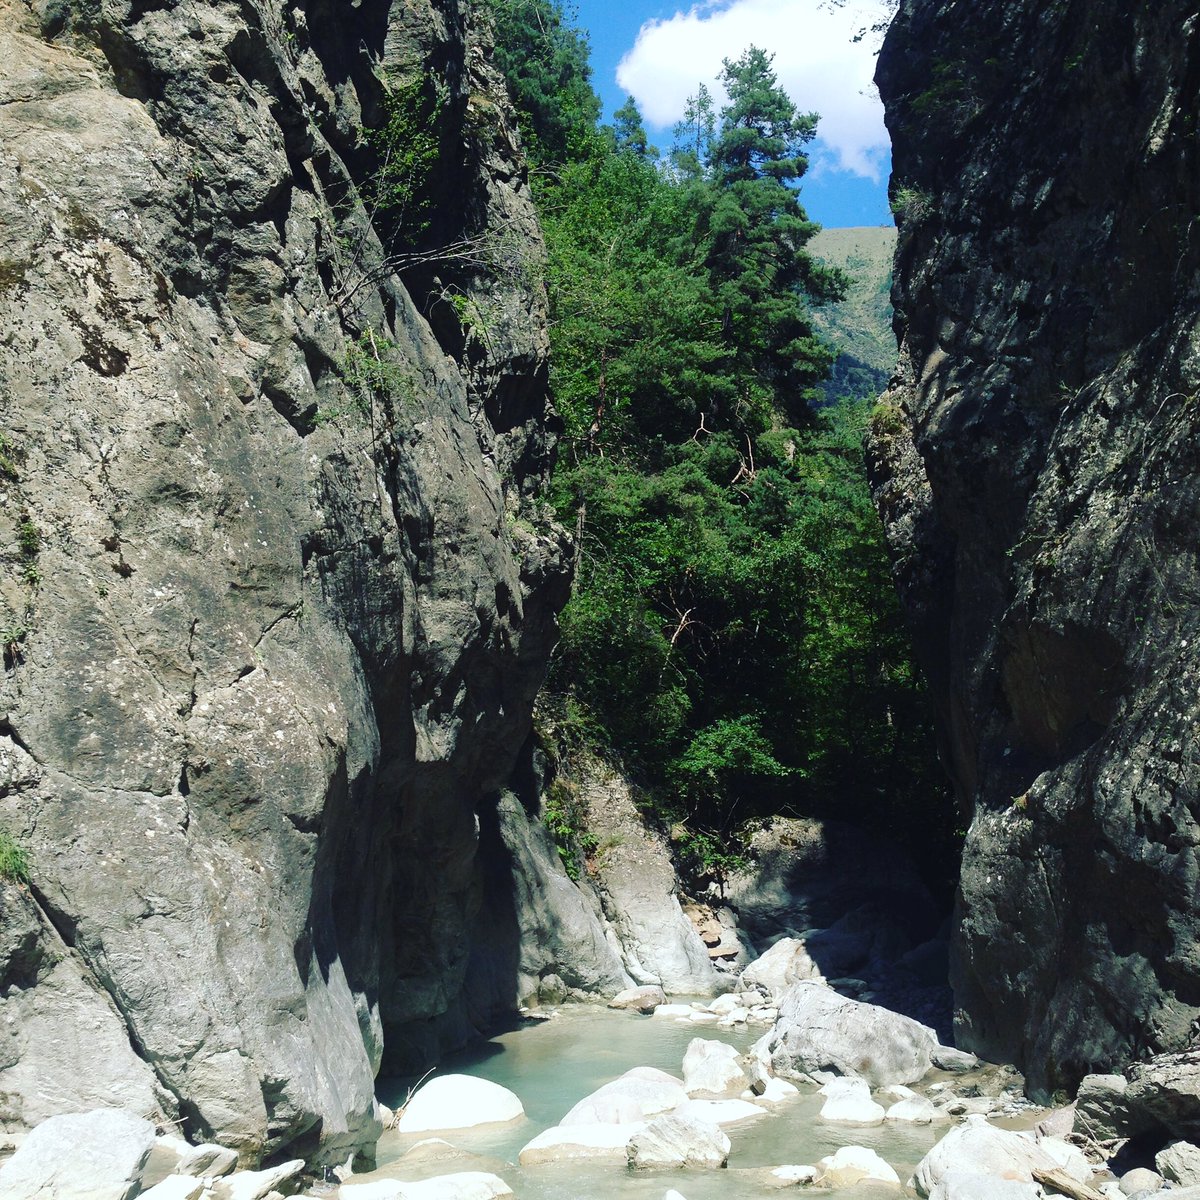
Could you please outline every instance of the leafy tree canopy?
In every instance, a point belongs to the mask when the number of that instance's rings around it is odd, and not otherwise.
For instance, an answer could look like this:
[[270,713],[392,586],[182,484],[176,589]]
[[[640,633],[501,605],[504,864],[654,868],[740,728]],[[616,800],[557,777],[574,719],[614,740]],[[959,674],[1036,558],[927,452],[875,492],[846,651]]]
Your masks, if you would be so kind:
[[846,280],[811,258],[804,247],[816,231],[797,193],[818,118],[798,111],[776,79],[770,55],[753,47],[723,67],[728,103],[719,111],[703,85],[689,103],[669,157],[659,161],[632,98],[601,128],[586,61],[586,43],[554,0],[490,0],[504,47],[498,53],[541,165],[534,185],[547,244],[552,348],[551,384],[565,429],[551,491],[560,519],[578,532],[576,590],[565,611],[548,701],[636,772],[698,882],[734,866],[747,820],[785,810],[864,820],[910,834],[926,850],[933,830],[948,828],[922,687],[912,669],[862,463],[865,400],[818,407],[814,387],[828,372],[833,355],[812,330],[810,307],[840,297]]

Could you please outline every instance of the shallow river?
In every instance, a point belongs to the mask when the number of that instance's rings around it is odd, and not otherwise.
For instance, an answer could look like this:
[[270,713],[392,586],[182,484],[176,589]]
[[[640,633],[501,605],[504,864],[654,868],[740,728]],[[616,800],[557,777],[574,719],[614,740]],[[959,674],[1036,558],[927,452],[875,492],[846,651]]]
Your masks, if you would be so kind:
[[[568,1006],[548,1021],[527,1024],[446,1062],[439,1071],[477,1075],[508,1087],[522,1099],[527,1117],[509,1124],[436,1134],[402,1135],[390,1130],[379,1143],[379,1169],[354,1181],[388,1178],[415,1180],[462,1170],[489,1170],[504,1178],[520,1200],[589,1200],[593,1197],[661,1200],[666,1189],[675,1188],[689,1200],[780,1196],[780,1191],[762,1182],[763,1169],[788,1164],[809,1164],[849,1143],[874,1148],[905,1180],[936,1138],[933,1128],[891,1124],[870,1128],[829,1125],[818,1120],[821,1099],[811,1087],[752,1121],[724,1127],[733,1145],[727,1171],[630,1171],[622,1165],[575,1162],[521,1167],[516,1163],[520,1148],[541,1131],[553,1125],[581,1098],[635,1066],[654,1066],[680,1076],[683,1055],[692,1037],[720,1039],[745,1050],[764,1030],[730,1031],[584,1006]],[[421,1139],[439,1136],[466,1152],[488,1160],[400,1161],[404,1152]],[[838,1200],[863,1200],[896,1190],[867,1185],[838,1189]],[[391,1106],[404,1102],[408,1089],[395,1081],[380,1080],[380,1100]]]

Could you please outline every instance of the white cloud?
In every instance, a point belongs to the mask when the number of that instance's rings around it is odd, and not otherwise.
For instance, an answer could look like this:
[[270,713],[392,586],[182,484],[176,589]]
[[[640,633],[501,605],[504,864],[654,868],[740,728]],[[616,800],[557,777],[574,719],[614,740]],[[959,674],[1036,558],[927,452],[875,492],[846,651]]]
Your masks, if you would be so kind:
[[876,46],[870,37],[854,43],[853,36],[873,19],[880,6],[868,0],[833,9],[823,0],[710,0],[666,19],[648,21],[617,68],[617,83],[635,97],[649,125],[668,128],[681,118],[686,100],[704,81],[722,104],[725,96],[717,83],[723,58],[737,58],[751,43],[773,53],[777,77],[801,111],[815,111],[821,116],[813,156],[814,168],[834,168],[880,181],[882,161],[889,146],[881,105],[872,83]]

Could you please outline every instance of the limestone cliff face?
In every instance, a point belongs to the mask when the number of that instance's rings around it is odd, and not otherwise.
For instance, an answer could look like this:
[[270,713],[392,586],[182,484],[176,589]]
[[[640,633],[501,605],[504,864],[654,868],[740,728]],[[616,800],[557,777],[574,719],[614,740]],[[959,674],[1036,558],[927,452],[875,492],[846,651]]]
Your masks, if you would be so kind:
[[875,490],[896,558],[897,575],[940,706],[945,757],[969,819],[952,971],[962,1043],[993,1059],[1016,1059],[1039,1091],[1072,1085],[1083,1072],[1185,1044],[1200,1007],[1200,792],[1200,578],[1195,541],[1200,502],[1200,246],[1196,124],[1200,96],[1200,30],[1194,4],[1159,3],[903,0],[877,74],[895,146],[893,195],[902,214],[894,293],[902,342],[901,376],[876,412],[872,450]]
[[[373,1074],[386,1054],[402,1067],[461,1040],[490,1009],[516,1000],[516,978],[490,979],[485,996],[470,992],[470,936],[485,884],[476,853],[480,812],[491,813],[527,732],[566,580],[561,543],[537,501],[548,460],[545,321],[537,275],[540,242],[504,98],[463,0],[205,0],[0,0],[0,628],[0,825],[30,849],[29,887],[0,883],[0,1119],[17,1124],[101,1102],[182,1117],[184,1131],[237,1146],[248,1161],[283,1149],[340,1160],[374,1144]],[[384,123],[388,91],[427,73],[441,84],[428,246],[460,248],[391,274],[365,183],[381,157],[361,132]]]

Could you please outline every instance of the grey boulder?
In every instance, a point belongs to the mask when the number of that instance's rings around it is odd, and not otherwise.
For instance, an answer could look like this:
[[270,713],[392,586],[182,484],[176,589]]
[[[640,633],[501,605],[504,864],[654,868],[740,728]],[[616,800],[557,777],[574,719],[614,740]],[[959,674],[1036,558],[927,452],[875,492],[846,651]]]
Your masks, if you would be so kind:
[[735,1047],[718,1040],[695,1038],[689,1043],[683,1059],[684,1085],[689,1095],[720,1096],[739,1094],[748,1088],[751,1082],[743,1067],[741,1056]]
[[1160,1174],[1167,1180],[1182,1187],[1200,1186],[1200,1147],[1185,1141],[1177,1141],[1170,1144],[1156,1155],[1155,1164]]
[[101,1109],[86,1113],[58,1115],[43,1122],[32,1130],[10,1160],[0,1170],[0,1195],[6,1200],[130,1200],[140,1192],[142,1173],[155,1141],[155,1128],[147,1121],[117,1109]]
[[784,994],[776,1024],[766,1040],[765,1052],[775,1073],[790,1078],[826,1072],[863,1078],[873,1087],[912,1083],[928,1073],[937,1041],[932,1031],[914,1020],[876,1006],[851,1000],[820,984],[797,983]]
[[669,1114],[655,1120],[631,1138],[627,1145],[627,1161],[631,1168],[664,1168],[689,1167],[714,1169],[726,1166],[731,1146],[728,1136],[717,1126],[699,1119]]

